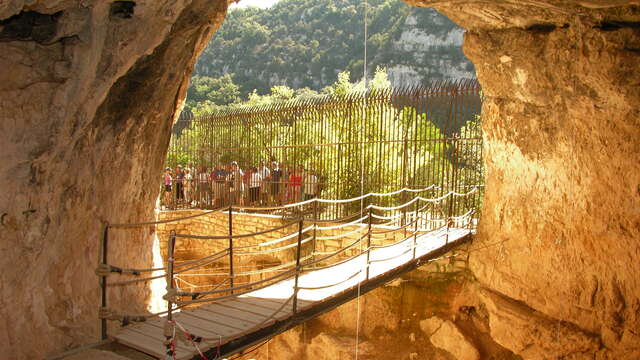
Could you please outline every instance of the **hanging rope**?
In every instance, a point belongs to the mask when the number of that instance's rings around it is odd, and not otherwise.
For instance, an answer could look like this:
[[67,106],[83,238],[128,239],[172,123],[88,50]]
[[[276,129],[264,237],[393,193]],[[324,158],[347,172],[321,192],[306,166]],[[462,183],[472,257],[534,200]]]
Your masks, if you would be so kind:
[[[368,4],[367,0],[364,0],[364,51],[363,72],[363,76],[365,88],[366,92],[368,83],[367,78],[367,56],[368,18]],[[361,280],[359,281],[357,291],[357,301],[356,330],[355,353],[355,360],[358,360],[359,354],[358,348],[359,346],[359,335],[360,313]],[[360,184],[361,192],[361,197],[364,197],[364,170],[365,166],[364,155],[364,145],[361,148],[361,180]],[[364,124],[367,113],[367,98],[365,95],[364,100],[363,114],[360,133],[362,137],[361,141],[364,141],[365,133]],[[364,217],[364,198],[361,201],[361,217]],[[362,254],[362,242],[359,240],[360,254]]]

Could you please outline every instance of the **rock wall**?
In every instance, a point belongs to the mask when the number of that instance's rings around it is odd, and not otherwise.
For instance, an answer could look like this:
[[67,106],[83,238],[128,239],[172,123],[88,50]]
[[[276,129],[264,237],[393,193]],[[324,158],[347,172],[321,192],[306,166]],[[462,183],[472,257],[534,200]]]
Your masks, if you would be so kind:
[[488,2],[454,1],[409,1],[419,5],[432,5],[469,30],[465,38],[464,51],[475,65],[484,92],[483,123],[487,180],[483,215],[476,244],[478,248],[471,256],[471,269],[483,287],[481,296],[490,313],[491,336],[499,343],[526,358],[600,358],[633,359],[640,357],[640,261],[640,165],[637,161],[640,151],[640,65],[640,9],[634,1]]
[[[94,271],[97,264],[103,222],[125,222],[153,219],[153,205],[160,180],[159,176],[169,141],[172,118],[183,97],[195,57],[225,16],[227,0],[153,1],[56,0],[52,1],[0,1],[0,183],[3,190],[0,194],[0,310],[0,351],[4,359],[42,358],[70,347],[98,341],[99,286]],[[115,265],[147,267],[151,262],[151,240],[149,228],[130,232],[112,231],[109,257]],[[118,307],[121,302],[139,303],[142,311],[149,291],[144,287],[117,288],[110,293],[111,306]]]
[[[474,63],[486,97],[484,106],[487,185],[484,213],[470,266],[482,286],[475,293],[488,312],[491,337],[498,343],[527,358],[599,358],[632,359],[640,357],[639,210],[640,185],[639,94],[640,5],[637,0],[490,1],[452,0],[407,0],[415,5],[433,6],[467,29],[465,51]],[[0,277],[1,353],[9,359],[36,358],[97,339],[98,286],[93,271],[96,264],[102,221],[133,221],[150,218],[173,116],[181,101],[194,58],[226,13],[226,1],[194,0],[175,1],[11,0],[0,3],[0,185],[1,270]],[[150,265],[150,229],[129,233],[112,233],[110,258],[118,265]],[[113,306],[136,299],[142,305],[148,291],[143,287],[111,292]]]

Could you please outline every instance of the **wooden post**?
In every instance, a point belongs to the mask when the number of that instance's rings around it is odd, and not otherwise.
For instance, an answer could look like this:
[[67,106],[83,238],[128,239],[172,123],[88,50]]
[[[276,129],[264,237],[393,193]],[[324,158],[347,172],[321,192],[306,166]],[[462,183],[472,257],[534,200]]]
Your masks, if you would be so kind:
[[293,314],[297,314],[297,301],[298,287],[299,275],[301,271],[300,266],[301,250],[303,231],[302,233],[303,227],[303,220],[302,217],[299,221],[298,238],[296,252],[296,269],[294,285],[293,304]]
[[229,231],[229,270],[230,282],[231,294],[233,294],[234,280],[233,245],[233,226],[232,211],[232,207],[230,204],[228,213]]
[[[101,264],[107,264],[108,236],[109,224],[105,222],[103,233],[101,248]],[[101,307],[106,309],[107,305],[107,276],[100,276],[101,298]],[[103,318],[101,320],[101,339],[105,341],[108,337],[107,328],[107,319]]]
[[370,259],[371,246],[372,224],[372,209],[373,208],[369,207],[368,212],[368,228],[367,239],[367,243],[366,270],[366,278],[368,281],[369,277]]

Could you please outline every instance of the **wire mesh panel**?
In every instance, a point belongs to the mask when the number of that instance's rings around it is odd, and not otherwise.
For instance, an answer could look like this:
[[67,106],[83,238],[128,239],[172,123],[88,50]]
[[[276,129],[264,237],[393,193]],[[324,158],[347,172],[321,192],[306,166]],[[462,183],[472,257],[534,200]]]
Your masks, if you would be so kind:
[[[433,214],[461,215],[479,207],[483,192],[482,143],[480,128],[481,90],[476,80],[437,82],[428,86],[408,87],[340,96],[330,96],[286,102],[260,107],[240,107],[199,117],[181,117],[175,124],[169,150],[163,188],[163,203],[170,208],[215,208],[230,205],[263,207],[293,203],[316,197],[327,199],[348,199],[372,192],[389,192],[402,188],[418,189],[429,188],[423,196],[439,196],[450,192],[463,193],[479,188],[472,196],[450,197],[440,203],[431,205]],[[363,209],[372,199],[366,198],[362,201],[324,205],[316,210],[318,218],[329,219],[343,217]],[[391,206],[407,201],[407,192],[375,200],[378,204]]]

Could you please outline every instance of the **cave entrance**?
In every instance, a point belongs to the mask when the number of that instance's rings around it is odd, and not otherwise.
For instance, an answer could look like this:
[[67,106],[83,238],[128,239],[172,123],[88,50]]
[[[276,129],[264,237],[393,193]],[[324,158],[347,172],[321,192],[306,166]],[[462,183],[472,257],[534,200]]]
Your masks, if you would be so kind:
[[[426,86],[376,90],[343,96],[326,96],[305,100],[295,100],[262,107],[242,107],[197,117],[183,116],[175,125],[167,159],[167,168],[179,169],[177,185],[165,199],[164,209],[196,208],[205,209],[224,208],[230,205],[255,207],[256,212],[266,207],[279,207],[274,212],[283,213],[288,210],[280,207],[317,198],[341,200],[354,198],[371,193],[392,193],[404,188],[430,198],[437,198],[451,192],[462,195],[444,199],[433,206],[433,218],[462,216],[472,211],[477,222],[483,192],[482,139],[479,122],[481,105],[480,88],[476,81],[439,82]],[[383,206],[399,206],[410,198],[406,191],[378,198],[368,197],[359,202],[325,204],[317,215],[324,220],[348,216],[374,201]],[[241,180],[233,177],[245,175]]]

